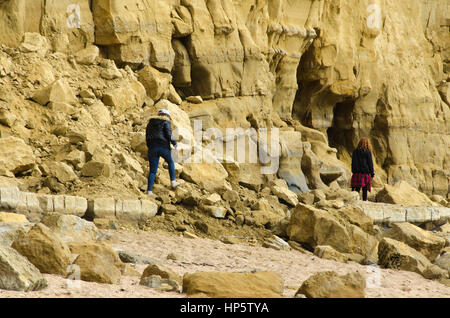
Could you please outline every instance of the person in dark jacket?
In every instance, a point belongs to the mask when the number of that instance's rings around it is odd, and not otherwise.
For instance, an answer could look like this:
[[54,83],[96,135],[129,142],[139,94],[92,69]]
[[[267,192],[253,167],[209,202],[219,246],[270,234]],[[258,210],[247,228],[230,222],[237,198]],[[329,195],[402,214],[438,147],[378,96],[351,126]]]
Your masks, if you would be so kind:
[[175,179],[175,171],[174,160],[172,159],[171,148],[171,143],[176,150],[177,144],[176,140],[172,137],[171,125],[170,121],[171,119],[169,111],[163,109],[159,111],[157,116],[150,118],[150,119],[146,128],[146,142],[148,149],[148,157],[150,169],[148,177],[148,184],[147,195],[153,195],[153,186],[157,172],[160,157],[164,158],[168,165],[169,172],[172,188],[175,189],[179,184]]
[[371,190],[371,183],[374,176],[374,172],[372,154],[372,147],[370,142],[368,138],[361,138],[356,149],[353,151],[352,158],[352,174],[351,185],[352,191],[356,191],[359,193],[362,187],[363,197],[363,201],[367,201],[367,192]]

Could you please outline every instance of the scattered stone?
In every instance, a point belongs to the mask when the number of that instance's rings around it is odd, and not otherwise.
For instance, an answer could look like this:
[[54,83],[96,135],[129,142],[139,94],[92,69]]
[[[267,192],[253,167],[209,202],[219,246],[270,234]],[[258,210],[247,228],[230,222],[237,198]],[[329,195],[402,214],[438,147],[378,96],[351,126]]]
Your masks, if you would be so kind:
[[44,106],[50,103],[62,103],[73,104],[77,102],[77,100],[71,88],[65,80],[59,79],[54,82],[48,86],[35,92],[32,99],[39,104]]
[[290,239],[297,242],[306,244],[314,248],[321,245],[328,245],[342,253],[357,253],[369,258],[376,258],[376,247],[378,242],[375,237],[365,232],[357,226],[349,223],[344,218],[340,218],[338,213],[334,214],[330,212],[317,209],[300,203],[293,212],[288,226],[286,231]]
[[3,138],[0,138],[0,149],[2,149],[0,152],[0,168],[4,169],[11,172],[15,174],[25,171],[29,170],[35,166],[36,160],[31,147],[25,143],[23,139],[11,136]]
[[85,49],[78,51],[75,55],[75,59],[77,63],[84,65],[93,65],[96,60],[99,57],[100,51],[98,47],[94,45],[91,45]]
[[272,235],[272,236],[264,241],[262,246],[268,248],[272,248],[276,250],[287,250],[285,251],[291,250],[291,248],[289,244],[285,241],[279,237],[275,235]]
[[0,243],[0,289],[19,291],[36,291],[47,287],[47,282],[43,275],[39,271],[38,269],[23,256],[19,254],[16,250]]
[[193,233],[192,233],[188,231],[184,231],[183,233],[183,237],[191,239],[196,239],[199,237]]
[[158,263],[157,262],[157,261],[149,257],[146,257],[141,255],[130,253],[122,250],[118,250],[120,251],[117,251],[120,258],[122,262],[126,263],[141,264],[145,264],[145,265]]
[[160,291],[171,292],[180,292],[181,288],[179,283],[178,282],[171,279],[165,279],[158,275],[149,275],[151,276],[141,278],[139,284],[150,288],[154,288]]
[[190,96],[186,98],[186,102],[187,101],[194,104],[199,104],[203,103],[203,100],[201,96]]
[[42,55],[43,56],[45,56],[50,49],[51,47],[49,40],[45,37],[41,35],[38,33],[30,32],[26,32],[23,37],[22,42],[19,47],[19,51],[26,53],[31,53],[36,52]]
[[45,225],[49,228],[64,242],[71,242],[75,241],[80,242],[91,241],[95,241],[99,234],[97,228],[94,224],[74,215],[64,215],[57,213],[48,213],[43,216],[41,223]]
[[28,221],[25,215],[14,213],[12,213],[0,212],[0,223],[3,222],[23,223],[28,223]]
[[348,261],[348,257],[342,253],[339,252],[334,249],[330,246],[324,245],[326,246],[317,246],[314,251],[314,255],[315,255],[321,258],[331,260],[338,262],[346,263]]
[[376,201],[386,203],[393,204],[397,204],[407,206],[431,206],[435,204],[424,194],[420,192],[405,181],[401,181],[392,185],[386,184],[383,189],[378,192],[376,196]]
[[389,230],[384,232],[383,236],[402,242],[408,245],[421,253],[425,256],[432,262],[435,260],[445,246],[446,242],[443,238],[436,236],[431,233],[420,228],[408,222],[402,223],[395,223],[391,225],[393,227]]
[[203,206],[203,209],[206,213],[215,218],[221,219],[225,218],[225,217],[227,213],[227,209],[223,207],[214,206],[210,206],[206,205],[207,206]]
[[159,101],[160,99],[165,97],[165,93],[169,91],[170,83],[172,77],[168,74],[160,72],[154,68],[150,66],[146,66],[141,70],[137,73],[139,81],[142,83],[146,90],[149,97],[155,102]]
[[295,295],[303,294],[308,298],[365,298],[366,279],[359,273],[357,272],[350,273],[346,275],[339,275],[331,270],[327,272],[320,272],[313,275],[303,282],[303,283]]
[[176,253],[170,253],[167,255],[167,259],[170,260],[178,261],[183,260],[183,257],[180,255]]
[[283,281],[280,274],[273,272],[235,273],[217,272],[198,272],[193,274],[189,273],[185,274],[183,278],[183,292],[188,295],[204,294],[212,298],[278,298],[282,297]]
[[46,226],[44,224],[38,223],[29,231],[21,235],[12,243],[11,247],[18,251],[22,255],[24,256],[43,273],[61,275],[66,275],[68,266],[71,264],[72,257],[68,246],[63,242]]
[[445,277],[448,273],[443,270],[439,273],[431,262],[422,254],[404,243],[388,238],[383,238],[380,242],[378,248],[378,252],[379,264],[387,268],[416,272],[426,278],[436,278]]
[[283,180],[286,185],[286,187],[280,186],[273,186],[271,189],[273,194],[275,195],[281,200],[285,202],[291,206],[294,207],[299,203],[298,199],[297,194],[287,188],[287,183]]
[[154,275],[158,275],[159,276],[163,279],[171,280],[176,282],[181,285],[182,281],[182,278],[176,273],[170,269],[162,265],[152,264],[147,267],[146,268],[142,274],[141,278],[141,282],[145,277],[150,277]]
[[119,284],[121,277],[121,273],[124,269],[124,265],[121,261],[116,251],[108,245],[104,243],[79,243],[73,242],[69,244],[72,254],[78,254],[78,256],[73,263],[80,267],[80,279],[84,281],[111,284]]

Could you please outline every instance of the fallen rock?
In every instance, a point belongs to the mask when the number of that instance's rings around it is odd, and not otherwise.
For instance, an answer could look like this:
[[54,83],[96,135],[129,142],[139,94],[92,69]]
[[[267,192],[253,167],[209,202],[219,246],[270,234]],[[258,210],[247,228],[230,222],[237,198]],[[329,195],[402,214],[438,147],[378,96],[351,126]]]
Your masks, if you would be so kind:
[[78,177],[73,170],[72,167],[63,162],[54,162],[52,161],[47,164],[49,171],[51,176],[55,177],[58,181],[64,184],[72,182],[78,179]]
[[156,69],[150,66],[146,66],[141,70],[137,73],[139,81],[142,83],[146,90],[149,97],[155,102],[159,101],[162,98],[164,98],[166,93],[169,92],[170,84],[172,77],[168,74],[160,72]]
[[117,284],[120,282],[122,270],[124,270],[124,265],[121,261],[116,251],[111,247],[105,243],[77,243],[73,242],[68,244],[73,254],[78,254],[78,256],[73,263],[74,264],[80,267],[80,279],[84,281],[111,284]]
[[0,222],[0,244],[11,246],[12,243],[20,236],[27,232],[32,228],[33,224],[33,223],[11,222]]
[[385,203],[396,204],[407,206],[431,206],[436,205],[426,195],[422,193],[405,181],[401,181],[392,185],[386,184],[383,189],[378,192],[376,196],[376,201]]
[[47,287],[47,281],[37,268],[23,256],[19,254],[16,250],[0,243],[0,289],[19,291],[36,291]]
[[186,98],[186,102],[187,101],[190,103],[196,104],[200,104],[203,103],[203,100],[201,96],[190,96]]
[[171,280],[176,282],[179,284],[183,283],[182,282],[182,278],[176,273],[170,269],[162,265],[158,264],[152,264],[148,266],[147,266],[142,274],[141,279],[141,281],[146,278],[154,275],[158,275],[159,276],[163,279]]
[[43,216],[41,223],[45,225],[49,228],[64,242],[71,242],[75,241],[80,242],[91,241],[95,241],[99,233],[97,227],[91,222],[85,220],[73,215],[65,215],[57,213],[48,213]]
[[367,258],[372,258],[376,257],[376,250],[378,242],[375,237],[365,232],[360,228],[341,219],[329,212],[321,210],[299,203],[293,212],[288,226],[286,232],[291,240],[304,244],[309,245],[312,249],[320,245],[328,245],[342,253],[356,253],[364,256]]
[[338,215],[350,223],[359,227],[367,233],[373,235],[377,234],[374,228],[373,219],[366,215],[362,209],[362,208],[355,206],[348,205],[342,208],[337,211]]
[[283,282],[282,277],[278,273],[272,272],[238,273],[214,272],[198,272],[192,274],[188,273],[183,276],[183,293],[189,295],[204,294],[212,298],[279,298],[282,296]]
[[320,272],[313,275],[303,282],[303,283],[295,295],[302,294],[309,298],[364,298],[365,294],[366,280],[360,273],[356,272],[350,273],[346,275],[340,275],[331,271],[326,272]]
[[74,55],[77,63],[85,65],[93,65],[98,56],[99,58],[100,51],[98,47],[94,45],[92,45],[84,49],[79,51]]
[[383,233],[383,236],[402,242],[408,245],[421,253],[425,256],[432,262],[435,260],[445,246],[446,242],[443,238],[436,236],[431,233],[420,228],[410,223],[406,222],[400,223],[393,223],[391,229]]
[[25,215],[14,213],[12,213],[0,212],[0,223],[4,222],[4,223],[8,222],[19,223],[28,223],[28,221]]
[[81,171],[82,176],[89,177],[107,177],[107,178],[112,176],[114,169],[112,165],[108,163],[95,161],[90,161],[84,165]]
[[71,263],[72,257],[68,246],[63,242],[46,226],[43,224],[39,223],[32,227],[30,231],[21,235],[12,243],[11,247],[18,251],[22,255],[24,256],[43,273],[61,275],[66,275],[66,270]]
[[22,42],[19,47],[20,52],[29,53],[36,52],[44,56],[51,48],[51,46],[49,40],[45,37],[38,33],[30,32],[26,32],[23,37]]
[[228,174],[224,167],[218,162],[216,163],[206,163],[203,162],[199,163],[185,163],[183,166],[183,170],[181,174],[181,178],[190,182],[194,183],[203,189],[209,192],[217,192],[224,189],[224,184]]
[[291,246],[285,241],[279,237],[275,235],[272,235],[272,236],[264,241],[262,246],[268,248],[272,248],[276,250],[287,250],[285,251],[291,250]]
[[299,203],[298,199],[297,194],[290,190],[288,188],[286,181],[282,180],[278,180],[283,182],[285,184],[283,185],[275,185],[271,187],[272,193],[278,197],[281,200],[285,202],[291,206],[294,207]]
[[416,272],[426,278],[439,278],[447,276],[447,272],[443,270],[440,272],[435,267],[424,255],[404,243],[388,238],[383,238],[380,242],[378,248],[378,252],[379,264],[387,268]]
[[160,291],[173,292],[173,291],[180,292],[181,288],[179,282],[175,281],[171,279],[162,278],[161,276],[157,275],[151,275],[146,277],[145,277],[140,280],[139,284],[147,287],[156,289]]
[[324,259],[331,260],[338,262],[346,263],[348,261],[348,257],[342,253],[339,252],[334,249],[330,246],[324,245],[326,246],[316,246],[315,250],[314,251],[314,255]]
[[35,166],[36,160],[31,147],[25,143],[23,139],[11,136],[3,138],[0,138],[0,169],[4,169],[13,173],[18,173],[29,170]]
[[136,254],[130,253],[122,250],[118,250],[120,251],[117,251],[120,258],[122,262],[127,263],[140,264],[144,264],[148,265],[149,264],[154,264],[157,262],[154,259]]
[[222,219],[224,219],[227,213],[227,209],[223,207],[206,205],[207,206],[203,206],[203,210],[209,215],[215,218]]
[[50,103],[62,103],[73,104],[77,102],[77,100],[71,88],[65,80],[59,79],[54,82],[48,86],[35,92],[32,99],[39,104],[44,106]]

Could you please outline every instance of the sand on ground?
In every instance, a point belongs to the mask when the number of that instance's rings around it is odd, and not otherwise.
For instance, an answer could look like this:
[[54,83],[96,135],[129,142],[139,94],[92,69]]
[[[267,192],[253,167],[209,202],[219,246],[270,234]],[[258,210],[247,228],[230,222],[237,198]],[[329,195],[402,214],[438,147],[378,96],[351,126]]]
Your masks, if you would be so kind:
[[[356,270],[366,276],[366,298],[446,298],[450,297],[450,288],[438,282],[426,279],[416,273],[389,269],[381,269],[371,266],[365,266],[354,263],[347,264],[323,259],[294,250],[288,251],[281,251],[273,249],[243,244],[225,244],[220,241],[202,238],[192,239],[178,236],[172,233],[139,231],[135,232],[109,230],[112,237],[109,242],[114,248],[152,258],[159,263],[168,267],[180,275],[187,273],[206,271],[233,272],[266,271],[273,271],[282,275],[284,286],[283,297],[294,297],[302,282],[315,273],[323,271],[334,271],[342,275]],[[165,292],[139,285],[139,276],[122,276],[120,284],[115,285],[94,283],[75,280],[69,280],[63,277],[45,274],[49,286],[41,291],[29,292],[20,292],[0,290],[0,298],[72,298],[142,298],[171,298],[186,297],[186,294],[174,292]],[[147,265],[135,265],[135,269],[142,273]],[[178,256],[177,260],[166,259],[171,252]]]

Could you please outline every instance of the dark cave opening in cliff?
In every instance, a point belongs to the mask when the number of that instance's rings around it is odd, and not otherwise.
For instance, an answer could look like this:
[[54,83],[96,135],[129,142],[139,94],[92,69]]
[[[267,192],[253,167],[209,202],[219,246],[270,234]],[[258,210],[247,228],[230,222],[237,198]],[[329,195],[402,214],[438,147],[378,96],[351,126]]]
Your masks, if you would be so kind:
[[327,129],[327,135],[329,142],[329,146],[338,149],[338,157],[345,152],[351,152],[353,146],[353,137],[354,133],[353,124],[353,112],[355,105],[355,100],[351,99],[348,99],[343,101],[336,104],[333,111],[333,115],[332,126]]

